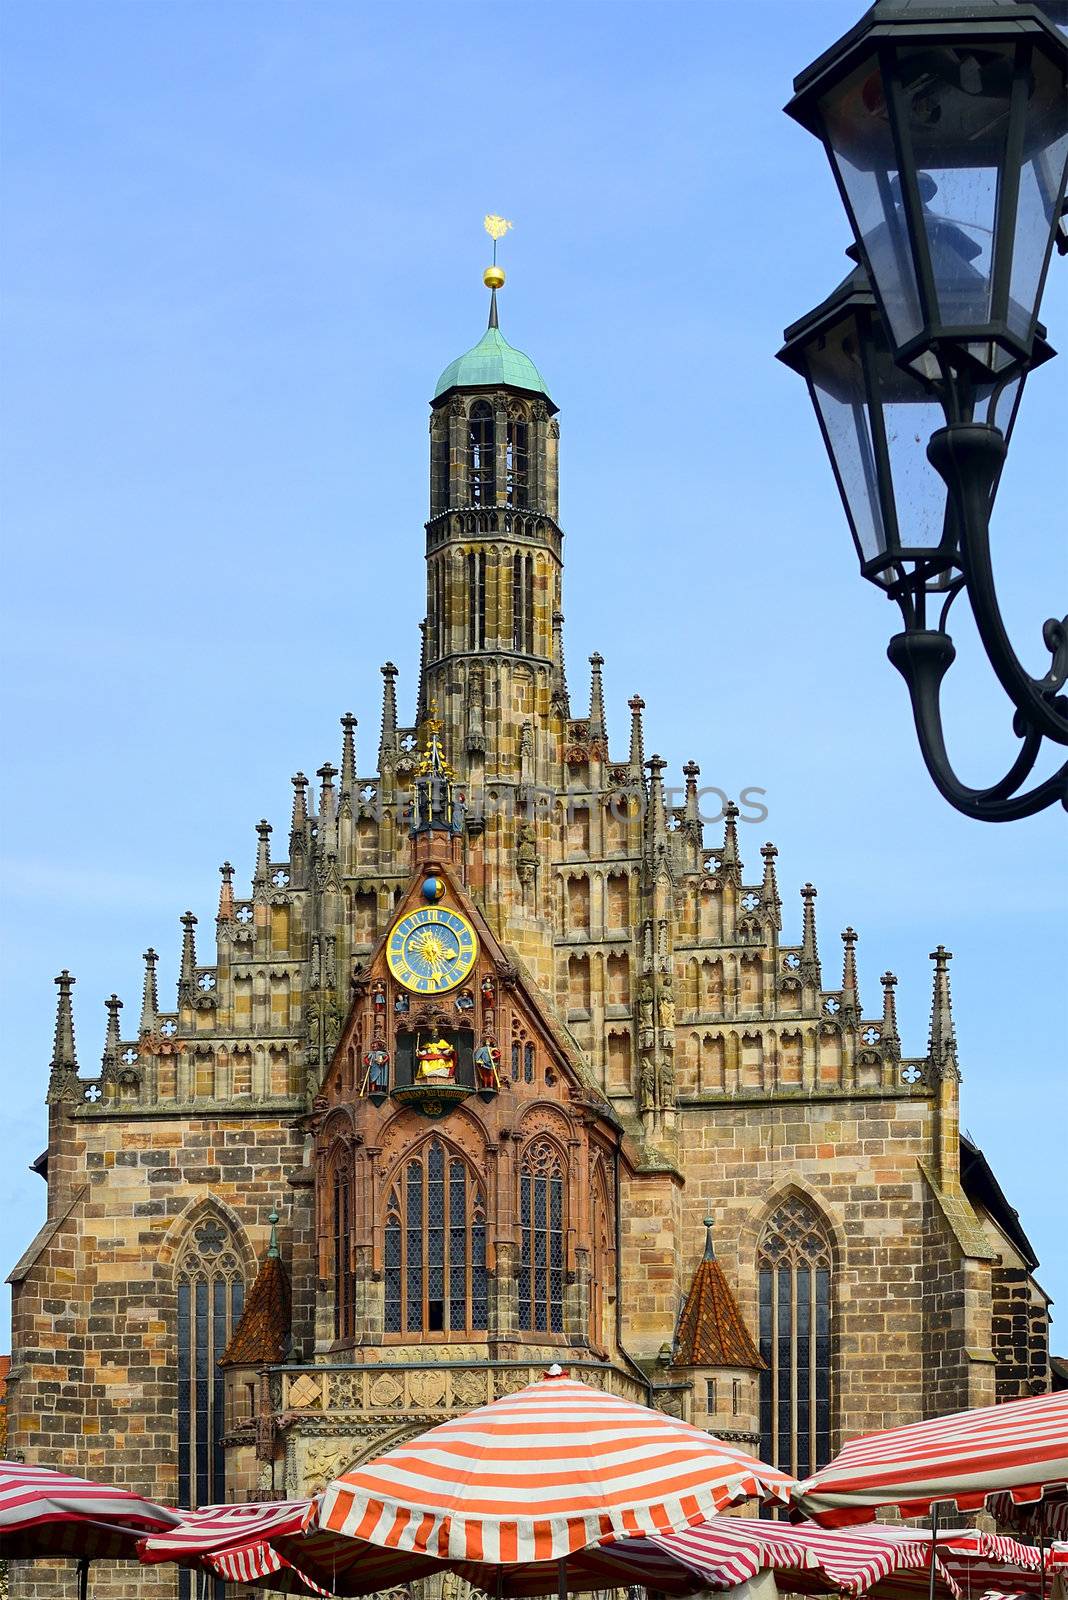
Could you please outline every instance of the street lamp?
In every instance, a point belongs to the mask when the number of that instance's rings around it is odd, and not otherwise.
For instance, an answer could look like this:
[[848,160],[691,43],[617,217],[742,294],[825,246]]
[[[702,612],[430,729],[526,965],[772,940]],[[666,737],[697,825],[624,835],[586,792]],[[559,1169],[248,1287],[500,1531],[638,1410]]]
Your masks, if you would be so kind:
[[[900,603],[906,630],[891,640],[888,653],[908,683],[923,756],[940,791],[962,812],[986,820],[1010,820],[1068,798],[1068,768],[1021,794],[1046,738],[1068,745],[1068,618],[1044,624],[1052,667],[1042,678],[1032,678],[1016,657],[1001,618],[990,562],[989,515],[1026,374],[1053,354],[1037,321],[1044,278],[1061,222],[1068,162],[1068,44],[1035,5],[998,0],[879,0],[858,25],[800,76],[787,111],[824,141],[853,229],[858,267],[823,305],[788,330],[781,358],[806,376],[860,557],[862,573]],[[982,791],[960,784],[945,752],[939,705],[941,683],[956,654],[946,626],[950,605],[965,590],[991,664],[1014,705],[1020,752],[1002,781]],[[943,605],[932,626],[927,600],[937,594]]]

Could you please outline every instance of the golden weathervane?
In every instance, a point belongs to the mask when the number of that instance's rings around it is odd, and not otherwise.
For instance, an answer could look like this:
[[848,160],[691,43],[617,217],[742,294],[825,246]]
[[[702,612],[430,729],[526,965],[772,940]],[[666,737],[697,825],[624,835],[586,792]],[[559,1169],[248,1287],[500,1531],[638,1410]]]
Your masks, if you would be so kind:
[[512,222],[496,214],[489,214],[484,217],[483,227],[493,241],[493,263],[484,273],[484,282],[488,288],[495,289],[502,287],[505,281],[505,272],[497,265],[497,243],[513,226]]

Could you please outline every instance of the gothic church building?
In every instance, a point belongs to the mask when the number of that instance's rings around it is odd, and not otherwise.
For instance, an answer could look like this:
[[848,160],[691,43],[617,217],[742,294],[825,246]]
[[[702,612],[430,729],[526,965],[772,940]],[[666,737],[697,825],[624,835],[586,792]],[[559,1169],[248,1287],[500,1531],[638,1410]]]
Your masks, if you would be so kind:
[[[861,1003],[852,928],[821,955],[813,885],[782,901],[775,845],[744,862],[733,804],[707,837],[694,761],[675,805],[633,696],[628,748],[609,748],[599,654],[578,707],[565,677],[557,407],[539,370],[500,333],[494,286],[486,334],[442,373],[431,402],[426,607],[413,723],[399,724],[395,666],[385,664],[377,742],[342,715],[339,764],[295,775],[289,830],[260,821],[254,877],[246,889],[224,863],[214,929],[183,915],[177,1003],[161,1000],[149,949],[139,1013],[111,995],[100,1071],[87,1072],[76,1056],[71,975],[62,972],[47,1098],[47,1219],[15,1267],[8,1452],[113,1481],[177,1505],[309,1494],[338,1472],[448,1415],[524,1385],[555,1359],[588,1382],[663,1407],[804,1475],[855,1433],[1049,1388],[1048,1313],[1030,1245],[980,1152],[961,1136],[948,951],[936,950],[927,1052],[909,1057],[897,1031],[894,975],[884,974],[879,1004]],[[167,1567],[109,1578],[106,1594],[190,1594],[189,1578]],[[16,1595],[58,1594],[69,1580],[29,1566],[14,1575]]]

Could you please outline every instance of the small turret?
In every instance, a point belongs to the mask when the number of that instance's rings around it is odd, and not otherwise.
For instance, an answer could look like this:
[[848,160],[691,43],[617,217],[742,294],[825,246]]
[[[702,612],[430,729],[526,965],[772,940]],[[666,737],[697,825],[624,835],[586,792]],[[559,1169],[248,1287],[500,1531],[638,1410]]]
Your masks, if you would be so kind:
[[736,881],[740,881],[741,866],[738,846],[737,823],[739,808],[733,800],[728,800],[724,808],[725,831],[723,844],[720,854],[720,868]]
[[113,992],[105,1002],[107,1017],[105,1040],[102,1056],[101,1075],[101,1084],[112,1084],[117,1081],[120,1063],[121,1043],[121,1033],[119,1015],[124,1002]]
[[273,828],[264,818],[256,825],[257,841],[257,852],[253,883],[255,888],[265,888],[269,880],[270,868],[270,837]]
[[885,1054],[896,1060],[900,1055],[900,1040],[897,1023],[895,990],[898,979],[892,972],[888,971],[881,976],[881,982],[883,989],[883,1012],[880,1033],[880,1040]]
[[685,782],[685,820],[690,830],[700,839],[701,833],[701,822],[699,808],[697,781],[700,775],[700,765],[692,760],[685,763],[683,770]]
[[814,903],[818,892],[811,883],[806,883],[801,890],[803,902],[803,925],[801,959],[799,970],[802,982],[818,990],[822,982],[817,939]]
[[380,740],[378,760],[380,774],[394,761],[398,747],[397,730],[396,681],[399,669],[391,662],[387,661],[381,668],[383,679],[383,695]]
[[219,870],[221,878],[217,923],[228,923],[233,921],[234,909],[234,899],[233,888],[234,868],[228,861],[222,864]]
[[157,972],[158,955],[151,947],[142,954],[145,965],[142,1005],[138,1032],[142,1035],[155,1032],[158,1021],[159,1006],[158,1001]]
[[338,837],[336,807],[336,797],[333,780],[338,770],[327,761],[317,771],[317,776],[320,780],[320,797],[317,842],[317,848],[320,861],[324,862],[338,855]]
[[703,1256],[698,1263],[677,1324],[671,1367],[701,1373],[706,1381],[699,1387],[695,1384],[694,1395],[701,1424],[713,1430],[728,1429],[731,1435],[753,1436],[756,1430],[757,1373],[765,1367],[714,1251],[711,1218],[705,1218],[706,1237]]
[[356,765],[355,732],[357,725],[357,718],[350,711],[341,716],[341,724],[343,731],[339,797],[341,801],[351,804],[356,785]]
[[761,894],[762,911],[775,930],[781,931],[781,900],[778,888],[775,863],[778,853],[776,845],[769,842],[760,848],[764,866]]
[[645,764],[649,774],[649,802],[647,813],[645,846],[647,859],[652,865],[667,852],[667,836],[663,776],[668,762],[655,753]]
[[952,1010],[948,964],[952,956],[941,943],[929,957],[935,963],[928,1054],[931,1081],[947,1080],[959,1082],[961,1077],[957,1057],[957,1048]]
[[604,659],[599,652],[595,652],[588,657],[591,670],[591,679],[588,728],[589,744],[604,746],[606,739],[605,711],[603,691],[602,670]]
[[80,1100],[81,1094],[78,1078],[71,991],[76,981],[65,968],[54,980],[58,988],[56,1023],[47,1097],[49,1104],[64,1100]]
[[197,919],[191,911],[187,911],[180,919],[183,928],[182,947],[178,988],[179,1005],[190,1000],[193,992],[196,964],[196,954],[195,931]]
[[855,949],[858,936],[853,927],[847,927],[842,934],[844,949],[843,961],[842,1002],[840,1016],[843,1023],[855,1025],[861,1014],[856,968]]
[[640,695],[634,694],[627,703],[631,714],[631,724],[629,754],[629,764],[632,782],[637,786],[644,785],[645,760],[644,755],[644,734],[642,714],[646,704]]
[[552,704],[564,720],[570,719],[570,700],[567,686],[563,639],[564,614],[557,610],[552,615]]

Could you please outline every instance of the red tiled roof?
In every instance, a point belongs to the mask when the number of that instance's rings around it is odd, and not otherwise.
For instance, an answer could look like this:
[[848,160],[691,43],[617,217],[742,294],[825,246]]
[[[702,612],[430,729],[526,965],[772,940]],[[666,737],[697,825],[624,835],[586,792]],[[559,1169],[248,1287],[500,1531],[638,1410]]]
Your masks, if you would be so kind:
[[765,1365],[742,1318],[733,1294],[712,1249],[710,1232],[704,1257],[698,1264],[678,1322],[675,1353],[672,1364],[678,1367],[734,1367],[762,1369]]
[[234,1333],[220,1360],[222,1366],[260,1366],[279,1362],[284,1359],[290,1341],[291,1325],[291,1287],[287,1272],[278,1254],[270,1250],[262,1263]]

